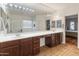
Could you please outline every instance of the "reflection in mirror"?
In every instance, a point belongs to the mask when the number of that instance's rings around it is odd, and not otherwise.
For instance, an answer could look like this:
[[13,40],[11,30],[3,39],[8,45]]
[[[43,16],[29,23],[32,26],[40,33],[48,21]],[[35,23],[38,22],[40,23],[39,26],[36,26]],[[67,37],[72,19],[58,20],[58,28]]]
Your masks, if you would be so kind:
[[[4,6],[8,9],[6,9],[7,15],[4,11],[2,7],[0,10],[0,17],[2,18],[2,22],[0,18],[0,32],[3,31],[7,33],[12,33],[25,32],[33,31],[33,23],[35,23],[34,19],[35,21],[34,15],[32,15],[33,10],[31,9],[32,10],[28,12],[24,10],[25,9],[24,6],[22,6],[18,4],[12,4],[12,6],[9,4],[8,4]],[[21,9],[18,8],[18,6],[21,6]],[[17,8],[14,6],[17,5]],[[23,8],[23,11],[22,9]],[[2,25],[1,26],[1,24],[2,24]],[[3,27],[3,28],[2,29],[2,27]],[[35,27],[34,26],[34,28],[35,28]]]
[[32,31],[32,27],[33,23],[32,20],[23,20],[22,23],[22,30],[23,32],[28,31]]
[[57,20],[56,23],[57,21],[56,25],[57,23],[56,27],[58,28],[61,28],[62,27],[62,23],[61,20]]
[[[6,6],[5,5],[0,5],[2,6],[0,10],[1,16],[0,17],[1,27],[0,28],[4,30],[0,31],[2,33],[9,33],[10,31],[10,22],[7,12]],[[5,6],[5,8],[3,7]]]
[[52,28],[55,28],[55,21],[52,21]]
[[75,22],[71,21],[70,24],[70,30],[75,30]]

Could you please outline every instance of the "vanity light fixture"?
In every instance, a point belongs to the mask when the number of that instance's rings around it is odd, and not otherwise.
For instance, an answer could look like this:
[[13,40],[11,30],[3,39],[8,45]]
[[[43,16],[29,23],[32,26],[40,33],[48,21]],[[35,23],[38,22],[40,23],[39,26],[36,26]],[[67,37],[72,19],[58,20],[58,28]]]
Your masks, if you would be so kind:
[[29,10],[29,8],[26,8],[26,10]]
[[27,8],[20,6],[12,4],[9,4],[10,7],[13,7],[25,10],[30,12],[34,12],[35,10],[32,9],[27,7]]
[[13,6],[16,8],[19,6],[15,5]]
[[12,5],[14,4],[9,4],[10,7],[14,6]]
[[31,11],[34,12],[34,10]]
[[32,11],[32,9],[29,9],[29,11]]
[[34,12],[34,10],[33,9],[29,9],[30,12]]
[[20,9],[23,7],[19,6],[19,10]]
[[23,9],[24,10],[25,10],[24,6]]

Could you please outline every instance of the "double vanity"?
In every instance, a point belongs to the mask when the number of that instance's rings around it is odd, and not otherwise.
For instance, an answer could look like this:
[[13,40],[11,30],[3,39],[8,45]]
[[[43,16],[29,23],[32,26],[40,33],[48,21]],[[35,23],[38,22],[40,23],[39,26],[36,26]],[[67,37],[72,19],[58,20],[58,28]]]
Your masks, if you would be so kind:
[[34,32],[22,33],[16,33],[16,36],[14,32],[14,34],[10,34],[0,35],[0,55],[3,56],[31,56],[36,55],[40,53],[40,38],[44,37],[45,39],[45,45],[49,47],[53,47],[58,45],[61,44],[62,40],[62,36],[63,32],[61,31],[38,31]]

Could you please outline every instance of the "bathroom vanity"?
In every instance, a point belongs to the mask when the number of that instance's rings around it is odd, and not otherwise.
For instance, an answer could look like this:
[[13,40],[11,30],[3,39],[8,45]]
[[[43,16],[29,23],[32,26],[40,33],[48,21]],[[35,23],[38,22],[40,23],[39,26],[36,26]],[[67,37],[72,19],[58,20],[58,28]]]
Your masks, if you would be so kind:
[[37,54],[40,53],[40,39],[41,37],[45,37],[45,45],[49,47],[53,47],[57,45],[61,44],[62,40],[62,31],[54,31],[56,32],[50,31],[39,31],[37,32],[36,32],[32,33],[34,32],[30,33],[20,33],[20,35],[15,37],[10,37],[6,38],[5,35],[3,38],[2,36],[2,40],[0,36],[0,55],[3,56],[31,56],[32,54],[32,56]]

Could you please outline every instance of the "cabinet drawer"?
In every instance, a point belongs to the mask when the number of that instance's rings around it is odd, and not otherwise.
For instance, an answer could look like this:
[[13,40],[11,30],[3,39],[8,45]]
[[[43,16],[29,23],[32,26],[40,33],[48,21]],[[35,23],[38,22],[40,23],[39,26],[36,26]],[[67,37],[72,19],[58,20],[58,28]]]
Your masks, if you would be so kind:
[[20,44],[21,46],[32,45],[32,39],[23,39],[23,41],[22,39]]
[[33,41],[33,44],[37,44],[41,41],[39,40],[35,40],[37,41]]
[[34,48],[40,47],[40,46],[39,42],[38,44],[34,44],[33,47]]
[[32,37],[33,41],[39,41],[40,39],[40,37],[33,37],[33,39]]
[[28,42],[32,40],[32,38],[26,38],[19,40],[22,42],[20,43]]
[[19,45],[19,40],[13,40],[15,41],[10,41],[4,42],[0,44],[1,46],[1,48],[3,48],[11,46]]
[[38,37],[33,37],[32,42],[33,40],[34,45],[35,44],[40,42],[40,38]]

